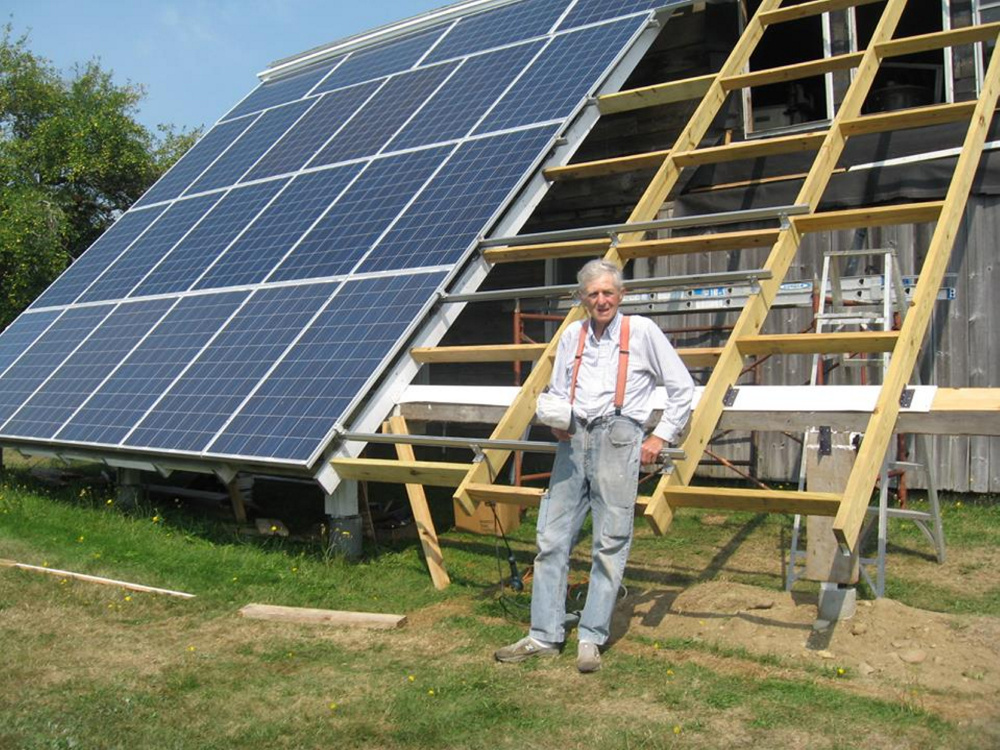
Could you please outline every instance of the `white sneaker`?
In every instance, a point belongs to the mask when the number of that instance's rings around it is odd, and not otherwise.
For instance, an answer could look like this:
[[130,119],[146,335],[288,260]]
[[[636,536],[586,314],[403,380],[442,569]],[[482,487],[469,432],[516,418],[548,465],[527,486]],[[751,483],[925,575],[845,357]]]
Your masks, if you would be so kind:
[[581,673],[597,672],[601,667],[601,658],[599,649],[597,645],[591,642],[581,641],[578,646],[577,667]]
[[550,657],[558,655],[560,651],[558,647],[543,644],[529,636],[527,636],[512,644],[495,651],[495,660],[506,663],[517,663],[535,656]]

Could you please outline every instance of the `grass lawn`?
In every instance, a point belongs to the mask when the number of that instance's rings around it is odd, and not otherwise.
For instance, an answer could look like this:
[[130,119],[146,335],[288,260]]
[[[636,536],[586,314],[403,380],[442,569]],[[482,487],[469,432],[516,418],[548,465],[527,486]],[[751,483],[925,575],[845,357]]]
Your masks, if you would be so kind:
[[[813,590],[807,582],[793,596],[782,591],[782,550],[787,547],[788,517],[680,513],[670,534],[658,538],[639,525],[613,645],[597,675],[580,675],[574,667],[575,640],[560,658],[519,665],[497,665],[492,650],[524,635],[527,597],[501,591],[494,539],[449,530],[442,534],[444,559],[453,583],[444,593],[433,590],[416,541],[367,547],[364,561],[351,564],[325,554],[320,544],[244,535],[183,502],[124,511],[115,504],[110,488],[86,478],[60,489],[40,484],[24,468],[13,468],[0,482],[0,558],[187,591],[197,598],[182,600],[8,568],[0,570],[0,639],[5,653],[5,677],[0,683],[0,748],[593,748],[982,748],[1000,744],[996,705],[1000,660],[988,637],[1000,620],[1000,512],[992,503],[946,502],[949,564],[937,566],[915,528],[893,527],[888,602],[865,602],[853,627],[862,633],[817,634],[811,630]],[[237,610],[251,602],[408,615],[407,625],[391,632],[243,620]],[[930,649],[925,664],[880,667],[878,647],[861,663],[847,644],[875,637],[891,616],[893,625],[884,642],[905,656],[908,642]],[[533,516],[529,515],[510,540],[522,569],[531,565]],[[578,551],[571,581],[586,582],[586,543]],[[954,672],[954,680],[934,681],[933,672]]]

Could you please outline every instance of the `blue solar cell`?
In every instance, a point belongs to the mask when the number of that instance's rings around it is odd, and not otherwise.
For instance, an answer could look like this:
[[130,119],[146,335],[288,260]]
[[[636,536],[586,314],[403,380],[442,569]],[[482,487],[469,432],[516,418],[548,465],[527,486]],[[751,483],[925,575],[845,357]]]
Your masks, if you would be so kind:
[[541,155],[554,134],[553,126],[514,132],[464,143],[430,184],[404,213],[400,220],[359,267],[360,273],[454,263],[467,251],[505,200],[518,185],[528,169]]
[[476,131],[482,133],[543,121],[564,118],[589,94],[604,72],[621,52],[624,45],[637,31],[639,25],[635,17],[556,36],[525,74],[507,93]]
[[220,257],[218,261],[194,287],[200,289],[257,283],[263,280],[293,246],[333,202],[361,168],[362,164],[354,164],[302,175],[296,178],[254,222],[247,231]]
[[559,31],[634,13],[646,11],[665,6],[678,4],[678,0],[578,0],[578,2],[559,26]]
[[262,290],[256,293],[148,414],[123,444],[131,446],[192,451],[201,451],[251,392],[337,287],[336,283]]
[[254,123],[255,118],[250,117],[216,125],[204,136],[148,191],[135,203],[137,207],[177,197],[216,159],[250,126]]
[[96,327],[113,308],[110,304],[68,310],[39,337],[21,357],[0,376],[0,435],[4,434],[2,425],[61,364],[72,352]]
[[337,420],[367,382],[380,372],[382,361],[392,352],[403,333],[429,303],[431,294],[443,280],[445,273],[401,275],[362,280],[346,284],[214,443],[207,448],[214,454],[251,455],[306,462],[322,449],[324,440]]
[[542,42],[538,41],[475,56],[466,60],[459,69],[389,144],[387,150],[403,149],[464,137],[541,48]]
[[221,119],[230,120],[239,116],[299,99],[307,95],[324,76],[344,58],[338,58],[307,69],[294,75],[263,83],[255,89]]
[[442,34],[445,27],[441,26],[428,31],[351,53],[349,57],[315,89],[315,93],[337,89],[357,83],[382,77],[412,68]]
[[103,275],[95,281],[77,301],[88,302],[123,298],[139,283],[159,261],[170,253],[171,249],[222,197],[221,193],[175,202],[145,234],[141,242],[135,243],[113,263],[109,265]]
[[131,297],[177,292],[188,289],[216,258],[246,227],[283,186],[286,181],[276,180],[231,190],[197,226],[152,270],[141,284],[131,293]]
[[44,311],[37,313],[26,313],[21,315],[0,334],[0,376],[46,329],[59,315],[59,311]]
[[427,57],[427,62],[448,59],[547,34],[569,4],[568,0],[530,0],[509,5],[493,10],[462,18]]
[[280,281],[331,276],[349,272],[357,262],[441,163],[450,151],[448,146],[406,153],[375,160],[314,228],[304,238],[267,281]]
[[121,305],[101,323],[89,338],[53,372],[44,384],[2,427],[4,434],[40,438],[51,438],[73,414],[79,405],[94,391],[141,339],[163,316],[176,300],[161,299]]
[[390,79],[362,109],[309,163],[310,167],[358,158],[378,153],[386,142],[427,99],[454,69],[457,64],[449,63],[398,75]]
[[302,167],[358,110],[379,86],[377,81],[326,94],[275,146],[269,153],[265,155],[247,176],[248,181],[296,171]]
[[191,296],[182,299],[123,362],[107,380],[79,409],[73,417],[54,437],[59,440],[87,443],[117,444],[139,420],[247,297],[248,292],[230,292],[203,296]]
[[185,193],[189,195],[235,184],[244,173],[254,165],[316,100],[312,99],[292,103],[270,110],[262,115]]
[[128,212],[117,221],[32,304],[32,308],[70,304],[111,264],[128,248],[131,243],[165,210],[165,206],[139,211],[133,210]]

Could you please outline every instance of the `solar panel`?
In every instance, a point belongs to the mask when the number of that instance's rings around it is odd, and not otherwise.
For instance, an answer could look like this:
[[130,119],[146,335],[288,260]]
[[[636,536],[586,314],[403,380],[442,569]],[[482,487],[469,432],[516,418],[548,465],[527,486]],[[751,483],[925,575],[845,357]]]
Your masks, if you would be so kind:
[[0,337],[0,439],[210,461],[314,467],[336,433],[390,369],[409,337],[420,332],[438,291],[455,280],[483,234],[501,218],[591,95],[647,24],[650,2],[522,0],[463,16],[458,9],[442,22],[394,38],[390,32],[371,43],[349,42],[318,62],[260,84],[222,119],[23,314]]

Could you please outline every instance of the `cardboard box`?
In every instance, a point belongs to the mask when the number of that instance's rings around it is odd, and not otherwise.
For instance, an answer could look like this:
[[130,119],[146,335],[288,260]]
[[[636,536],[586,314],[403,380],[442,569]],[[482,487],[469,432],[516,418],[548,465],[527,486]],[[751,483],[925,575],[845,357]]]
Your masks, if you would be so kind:
[[[467,514],[457,502],[453,501],[456,528],[474,533],[494,536],[499,534],[494,513],[494,509],[485,503],[481,503],[472,515]],[[495,508],[496,514],[505,533],[508,533],[518,528],[520,524],[520,506],[503,503],[496,503]]]

